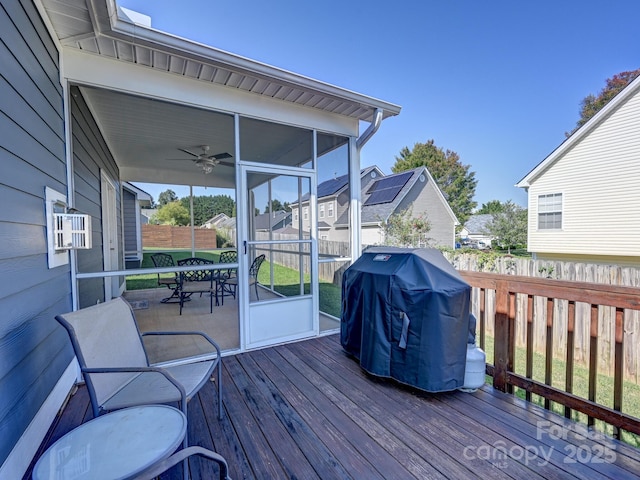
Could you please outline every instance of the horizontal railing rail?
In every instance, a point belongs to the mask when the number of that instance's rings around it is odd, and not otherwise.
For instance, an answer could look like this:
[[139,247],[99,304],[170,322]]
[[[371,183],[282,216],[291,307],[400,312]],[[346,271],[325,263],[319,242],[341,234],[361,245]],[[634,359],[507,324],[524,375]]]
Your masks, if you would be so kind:
[[[488,321],[493,320],[494,349],[493,364],[488,358],[486,373],[493,377],[494,388],[513,394],[513,387],[522,388],[528,401],[533,393],[544,398],[545,408],[550,408],[550,402],[556,402],[564,406],[564,415],[570,419],[572,410],[586,414],[589,427],[598,419],[615,427],[613,435],[619,439],[621,429],[640,435],[640,419],[622,412],[625,345],[625,317],[635,311],[640,311],[640,289],[636,288],[601,284],[562,281],[539,278],[466,271],[460,271],[461,275],[474,289],[474,313],[478,317],[481,348],[485,344]],[[598,363],[599,321],[610,322],[608,326],[614,330],[615,344],[613,348],[613,401],[611,407],[596,402]],[[583,398],[574,394],[574,344],[578,322],[581,328],[585,328],[589,335],[588,382],[588,398]],[[534,321],[545,321],[545,329],[543,354],[545,358],[544,382],[533,379],[534,331]],[[565,376],[565,390],[552,386],[554,355],[553,339],[560,337],[566,341]],[[525,375],[514,372],[516,345],[516,320],[524,332],[518,332],[525,337]],[[567,330],[559,336],[554,334],[554,330],[560,325]],[[564,303],[562,323],[559,318],[559,301]],[[602,308],[609,308],[613,314],[606,316],[602,314]],[[576,315],[578,305],[580,311],[589,313]]]

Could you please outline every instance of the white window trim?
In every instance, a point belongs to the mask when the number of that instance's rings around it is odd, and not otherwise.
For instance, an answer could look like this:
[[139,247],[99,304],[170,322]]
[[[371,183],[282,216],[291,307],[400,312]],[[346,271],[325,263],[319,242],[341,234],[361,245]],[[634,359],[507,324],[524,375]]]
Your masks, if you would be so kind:
[[324,206],[324,204],[320,204],[322,205],[319,205],[319,218],[324,218],[325,211]]
[[[564,192],[553,192],[555,193],[539,194],[537,196],[537,214],[536,225],[538,231],[557,231],[562,230],[564,222],[564,201],[565,199]],[[540,206],[540,202],[542,197],[553,197],[555,196],[560,196],[560,205],[559,210],[547,211],[541,212]],[[561,215],[560,226],[558,227],[540,227],[540,215],[549,214],[555,214],[558,213]]]
[[334,216],[334,208],[333,201],[330,201],[328,205],[328,217],[331,218]]

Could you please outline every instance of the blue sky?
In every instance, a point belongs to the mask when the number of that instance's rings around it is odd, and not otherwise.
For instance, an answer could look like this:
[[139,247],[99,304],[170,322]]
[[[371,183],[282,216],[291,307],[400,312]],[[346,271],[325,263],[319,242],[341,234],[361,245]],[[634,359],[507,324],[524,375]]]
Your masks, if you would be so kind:
[[[255,0],[119,0],[117,4],[151,16],[154,28],[402,106],[401,115],[385,120],[380,129],[361,151],[362,166],[377,165],[388,175],[401,149],[433,138],[439,147],[457,152],[476,174],[478,207],[491,200],[512,200],[526,207],[526,192],[512,186],[557,147],[579,119],[579,103],[587,94],[598,94],[607,79],[617,73],[640,68],[640,44],[637,33],[640,4],[638,0],[536,0],[432,0],[404,2],[327,0],[314,2],[286,0],[259,1]],[[144,183],[143,187],[157,199],[159,191]],[[175,190],[181,197],[189,192]]]

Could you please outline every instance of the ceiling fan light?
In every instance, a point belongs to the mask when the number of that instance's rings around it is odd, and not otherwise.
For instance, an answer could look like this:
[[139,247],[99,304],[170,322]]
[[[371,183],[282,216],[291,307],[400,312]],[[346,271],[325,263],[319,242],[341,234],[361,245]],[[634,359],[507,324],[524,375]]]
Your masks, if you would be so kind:
[[213,170],[213,166],[211,165],[204,165],[203,168],[204,173],[206,174],[210,174]]

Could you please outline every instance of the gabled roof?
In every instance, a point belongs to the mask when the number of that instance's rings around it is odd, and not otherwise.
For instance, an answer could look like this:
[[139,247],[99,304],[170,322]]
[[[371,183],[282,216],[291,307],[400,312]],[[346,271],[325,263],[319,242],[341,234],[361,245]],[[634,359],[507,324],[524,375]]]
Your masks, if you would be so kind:
[[[362,206],[361,213],[362,225],[375,224],[386,221],[392,214],[396,213],[399,206],[406,196],[416,185],[421,180],[421,176],[435,187],[437,193],[442,201],[442,205],[458,225],[455,215],[427,168],[423,166],[415,169],[387,176],[383,176],[368,186],[362,193]],[[347,210],[336,220],[335,225],[346,226],[349,220]]]
[[208,224],[217,225],[224,221],[228,220],[230,218],[224,213],[218,213],[213,217],[206,221],[205,224]]
[[[341,176],[321,182],[317,188],[317,196],[318,200],[327,197],[336,196],[348,188],[348,174],[346,174]],[[376,170],[380,176],[382,173],[377,166],[371,166],[361,169],[360,176],[361,179],[370,173],[371,171]],[[302,198],[302,203],[308,201],[310,196],[307,192]],[[293,205],[298,204],[296,203],[292,204]]]
[[471,234],[483,234],[487,233],[487,226],[493,219],[493,214],[478,214],[470,216],[466,223],[465,222],[464,228]]
[[269,212],[258,215],[254,217],[254,228],[257,230],[269,230],[271,225],[275,226],[291,217],[291,212],[283,211],[277,211],[270,214]]
[[595,115],[577,130],[515,185],[516,187],[527,188],[554,163],[595,129],[599,125],[610,116],[622,105],[640,91],[640,75],[620,92]]

